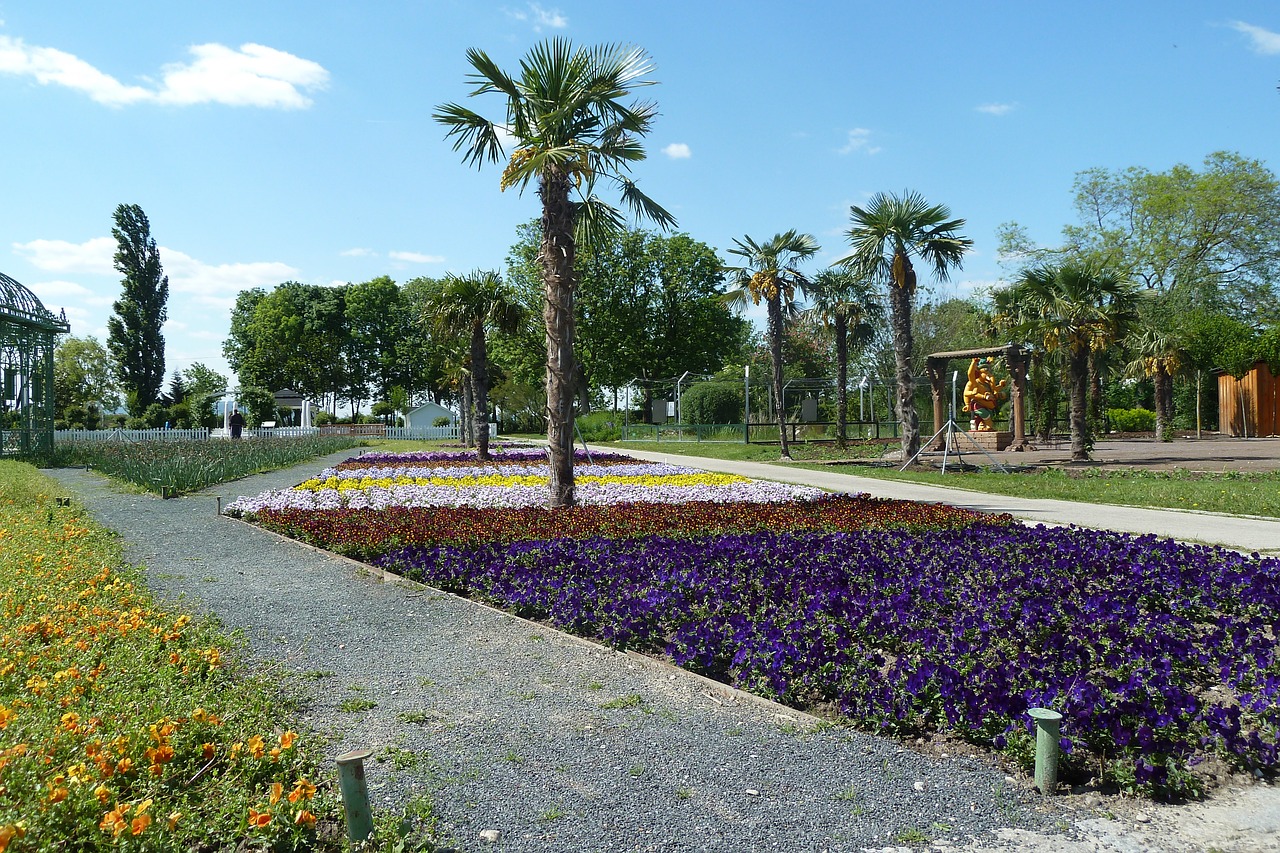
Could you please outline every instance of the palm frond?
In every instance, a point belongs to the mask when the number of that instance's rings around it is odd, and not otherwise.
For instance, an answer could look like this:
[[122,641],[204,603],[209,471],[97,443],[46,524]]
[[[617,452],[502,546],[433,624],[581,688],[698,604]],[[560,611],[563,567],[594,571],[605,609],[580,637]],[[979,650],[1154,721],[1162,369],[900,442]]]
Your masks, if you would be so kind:
[[502,159],[503,151],[494,123],[474,112],[459,105],[450,103],[440,106],[433,115],[433,119],[449,128],[446,133],[446,139],[453,138],[453,151],[464,150],[464,164],[480,166],[485,162],[498,162]]

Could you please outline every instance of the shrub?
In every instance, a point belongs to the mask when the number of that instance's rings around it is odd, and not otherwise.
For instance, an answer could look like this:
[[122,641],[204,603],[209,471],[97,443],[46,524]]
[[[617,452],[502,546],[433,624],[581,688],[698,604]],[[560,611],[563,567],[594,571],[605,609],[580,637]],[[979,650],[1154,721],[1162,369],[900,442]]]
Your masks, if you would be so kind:
[[1149,432],[1155,429],[1156,416],[1154,412],[1139,407],[1131,409],[1107,409],[1107,415],[1112,431],[1121,432]]
[[683,418],[686,423],[703,424],[740,423],[744,412],[740,385],[721,382],[704,382],[692,386],[682,394],[681,405]]
[[433,419],[432,424],[433,427],[446,427],[450,425],[451,419],[447,416],[442,415]]
[[576,425],[583,438],[589,442],[617,441],[620,437],[620,431],[618,424],[621,418],[621,414],[610,411],[599,411],[580,415],[576,418]]

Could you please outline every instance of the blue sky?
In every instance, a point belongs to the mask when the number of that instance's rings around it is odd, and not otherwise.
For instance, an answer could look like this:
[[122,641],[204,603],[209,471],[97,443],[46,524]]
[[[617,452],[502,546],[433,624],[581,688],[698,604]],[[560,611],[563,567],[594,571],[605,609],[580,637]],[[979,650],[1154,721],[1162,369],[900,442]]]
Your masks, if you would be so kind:
[[444,101],[461,101],[495,120],[503,117],[497,97],[467,99],[465,50],[480,47],[509,71],[536,41],[559,35],[581,44],[629,42],[651,53],[660,85],[645,90],[662,111],[632,177],[679,219],[679,229],[723,252],[744,234],[761,240],[792,227],[813,234],[824,248],[811,265],[815,272],[843,254],[850,207],[881,191],[915,190],[964,219],[975,249],[941,295],[966,294],[998,280],[995,228],[1016,219],[1041,243],[1053,243],[1072,216],[1071,185],[1076,172],[1092,167],[1164,169],[1228,149],[1276,167],[1280,112],[1280,5],[1270,2],[877,3],[869,2],[396,2],[15,2],[0,0],[0,113],[6,117],[0,162],[0,270],[28,286],[54,311],[65,309],[74,334],[104,337],[120,277],[112,268],[112,212],[121,203],[138,203],[148,214],[172,288],[166,332],[168,373],[198,361],[227,373],[220,349],[237,292],[292,279],[317,284],[500,268],[518,224],[538,215],[536,193],[499,192],[500,167],[465,168],[430,115]]

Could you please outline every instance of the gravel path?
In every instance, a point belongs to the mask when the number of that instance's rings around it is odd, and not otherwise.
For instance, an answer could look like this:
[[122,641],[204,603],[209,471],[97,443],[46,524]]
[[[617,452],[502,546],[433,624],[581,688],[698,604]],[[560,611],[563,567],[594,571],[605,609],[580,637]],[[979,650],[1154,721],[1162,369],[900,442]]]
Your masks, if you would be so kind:
[[[171,501],[124,492],[99,475],[69,468],[46,472],[74,491],[102,524],[123,534],[128,561],[144,566],[148,583],[161,599],[216,616],[229,629],[243,631],[255,656],[278,662],[315,684],[305,723],[332,738],[330,754],[367,746],[381,759],[366,766],[375,807],[401,807],[415,794],[430,794],[453,843],[463,850],[546,851],[858,851],[908,847],[1002,849],[1013,839],[1051,835],[1074,816],[1060,798],[1046,801],[981,760],[920,755],[890,740],[819,725],[807,716],[717,687],[693,675],[639,660],[432,590],[382,582],[348,561],[217,515],[214,501],[291,485],[350,455],[348,451],[289,470],[260,475]],[[485,829],[501,833],[496,844],[481,839]]]

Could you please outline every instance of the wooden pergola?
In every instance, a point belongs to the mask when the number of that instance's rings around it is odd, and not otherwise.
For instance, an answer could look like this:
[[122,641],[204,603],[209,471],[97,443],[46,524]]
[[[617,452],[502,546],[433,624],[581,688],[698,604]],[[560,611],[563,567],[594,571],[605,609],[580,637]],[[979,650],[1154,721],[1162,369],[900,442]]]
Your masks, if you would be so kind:
[[[1004,358],[1010,372],[1012,389],[1010,399],[1012,410],[1011,418],[1012,442],[1006,449],[1020,451],[1029,449],[1025,427],[1025,411],[1027,364],[1026,354],[1021,345],[1010,343],[1004,345],[928,354],[926,362],[926,372],[930,382],[933,406],[934,424],[939,426],[945,422],[947,417],[944,404],[945,378],[951,360],[999,356]],[[934,449],[941,447],[941,437],[934,444]]]

